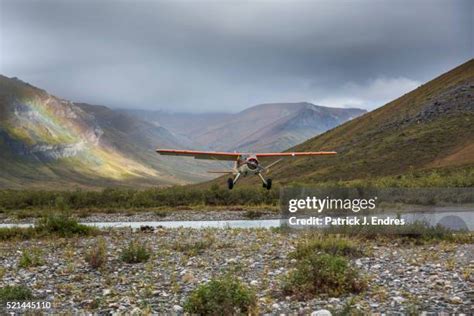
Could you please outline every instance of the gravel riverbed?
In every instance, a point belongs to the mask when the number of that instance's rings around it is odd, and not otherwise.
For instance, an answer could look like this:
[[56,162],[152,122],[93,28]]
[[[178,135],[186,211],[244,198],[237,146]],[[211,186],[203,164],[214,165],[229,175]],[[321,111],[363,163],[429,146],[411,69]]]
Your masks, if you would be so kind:
[[[158,312],[181,314],[186,297],[198,285],[224,273],[231,272],[257,291],[260,314],[308,314],[321,309],[340,311],[348,305],[365,313],[401,314],[410,312],[430,314],[455,313],[471,314],[474,309],[474,277],[472,273],[474,266],[474,244],[441,243],[425,245],[413,245],[399,244],[394,240],[387,244],[368,242],[364,246],[370,256],[351,260],[352,264],[360,269],[369,281],[369,289],[362,294],[339,297],[319,296],[307,301],[298,301],[282,295],[281,288],[282,277],[294,266],[294,259],[289,259],[288,255],[295,247],[300,233],[284,233],[268,229],[195,229],[183,228],[169,229],[160,228],[148,232],[119,229],[106,230],[99,236],[68,239],[44,239],[24,241],[0,242],[0,286],[22,284],[31,288],[36,298],[52,302],[56,312],[70,312],[74,313],[94,311],[102,313],[117,312],[137,313]],[[133,238],[147,243],[153,252],[152,256],[146,263],[130,264],[122,262],[119,257],[121,251]],[[96,270],[89,267],[84,258],[88,249],[95,246],[98,238],[105,238],[108,250],[107,262],[102,269]],[[42,248],[44,264],[36,267],[20,268],[19,263],[22,251],[31,248]],[[197,253],[188,253],[176,250],[174,245],[189,243],[203,239],[208,246]]]
[[[178,210],[156,211],[152,212],[148,211],[126,212],[102,213],[98,212],[81,215],[80,213],[72,213],[72,217],[76,218],[81,222],[85,223],[98,222],[134,222],[167,221],[189,221],[218,220],[243,220],[252,218],[265,219],[277,219],[281,217],[280,211],[267,209],[251,210],[247,210],[240,208],[236,208],[229,210]],[[21,218],[0,213],[0,224],[28,224],[33,223],[39,219],[32,217]]]

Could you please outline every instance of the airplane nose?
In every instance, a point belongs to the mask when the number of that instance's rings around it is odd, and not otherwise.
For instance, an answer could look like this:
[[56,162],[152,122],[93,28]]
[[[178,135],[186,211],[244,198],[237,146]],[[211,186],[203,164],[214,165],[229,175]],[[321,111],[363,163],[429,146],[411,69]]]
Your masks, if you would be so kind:
[[254,170],[258,168],[258,161],[257,161],[253,159],[250,159],[247,161],[247,165],[249,169]]

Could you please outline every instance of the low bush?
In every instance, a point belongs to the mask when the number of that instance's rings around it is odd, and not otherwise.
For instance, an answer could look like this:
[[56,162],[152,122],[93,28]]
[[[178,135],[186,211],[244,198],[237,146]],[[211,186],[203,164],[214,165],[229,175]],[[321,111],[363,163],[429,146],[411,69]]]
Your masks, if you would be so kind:
[[386,237],[391,238],[400,238],[401,240],[412,241],[418,243],[442,241],[441,240],[458,243],[471,243],[474,239],[473,234],[469,232],[455,231],[440,225],[432,226],[425,222],[421,221],[415,221],[417,222],[398,226],[378,226],[374,225],[364,226],[336,226],[325,229],[326,234],[336,234],[355,237],[362,239],[367,239],[382,238]]
[[37,231],[41,234],[49,235],[53,234],[62,237],[70,237],[76,235],[90,235],[94,230],[94,228],[86,225],[79,224],[77,220],[70,217],[66,215],[61,214],[57,215],[50,215],[42,218],[39,222],[35,227]]
[[221,278],[213,279],[207,283],[199,286],[190,294],[185,303],[184,307],[185,311],[191,314],[204,315],[249,315],[257,314],[257,301],[255,293],[247,286],[243,284],[236,278],[228,275]]
[[324,252],[329,254],[341,256],[358,257],[365,255],[361,247],[355,242],[349,239],[331,235],[321,235],[311,234],[302,240],[297,246],[296,250],[290,254],[291,257],[296,259],[303,258],[313,253]]
[[214,241],[213,239],[205,238],[203,238],[203,239],[195,241],[188,241],[182,240],[175,243],[171,247],[173,250],[181,252],[189,256],[195,256],[202,253],[206,249],[210,248],[212,245]]
[[42,257],[42,252],[40,249],[36,248],[31,248],[33,249],[28,249],[23,251],[18,264],[20,268],[25,268],[43,265],[44,261]]
[[92,235],[98,232],[96,228],[80,224],[75,219],[71,218],[66,215],[61,214],[59,215],[51,215],[40,219],[36,226],[21,228],[23,227],[0,228],[0,241],[12,240],[14,239],[25,240],[33,238],[39,238],[48,236],[67,237]]
[[279,196],[278,190],[267,191],[269,190],[241,187],[231,191],[216,186],[206,189],[174,186],[167,188],[155,188],[140,190],[117,188],[107,188],[101,191],[85,191],[81,190],[71,191],[40,191],[18,190],[0,190],[0,208],[6,210],[40,210],[60,210],[58,211],[100,209],[104,210],[115,209],[140,209],[160,207],[177,207],[199,205],[225,206],[232,205],[277,205]]
[[138,241],[134,240],[133,239],[123,251],[122,251],[120,256],[121,260],[127,263],[139,263],[147,261],[150,257],[151,256],[151,252],[147,245]]
[[15,240],[13,239],[24,240],[30,239],[38,235],[35,229],[31,227],[27,228],[13,227],[11,228],[0,228],[0,241]]
[[2,303],[2,306],[5,302],[12,301],[21,301],[30,300],[34,298],[30,289],[23,285],[17,285],[15,286],[7,286],[0,288],[0,303]]
[[330,296],[335,297],[348,293],[358,293],[366,288],[366,282],[359,275],[358,271],[350,266],[349,261],[343,257],[330,254],[322,254],[310,253],[299,259],[296,264],[295,270],[291,271],[284,282],[283,291],[286,295],[293,295],[298,299],[310,299],[319,294],[326,294]]
[[106,244],[105,239],[101,238],[99,238],[95,245],[91,245],[93,246],[85,253],[85,260],[92,268],[97,269],[101,267],[106,263],[107,259],[107,248]]

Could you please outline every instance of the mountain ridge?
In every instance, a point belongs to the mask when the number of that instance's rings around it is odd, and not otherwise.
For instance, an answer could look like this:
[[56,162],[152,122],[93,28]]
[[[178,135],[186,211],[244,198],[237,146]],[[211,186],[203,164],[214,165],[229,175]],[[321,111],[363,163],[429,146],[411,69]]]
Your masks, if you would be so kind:
[[[106,107],[76,103],[56,97],[19,79],[0,76],[0,162],[2,166],[0,173],[0,187],[8,188],[35,187],[99,187],[113,185],[145,186],[179,184],[205,179],[189,161],[176,162],[172,163],[161,158],[153,151],[156,145],[165,145],[177,147],[184,147],[163,128],[156,127],[149,123],[121,113],[117,113]],[[180,167],[175,171],[169,171],[172,165]],[[109,120],[115,124],[106,124]],[[133,133],[139,130],[139,136]]]
[[[409,172],[436,170],[437,161],[445,159],[442,168],[461,167],[471,169],[474,165],[473,145],[474,141],[474,129],[472,128],[474,120],[474,59],[471,60],[445,73],[402,96],[375,110],[339,126],[332,130],[309,140],[290,149],[299,151],[312,150],[335,150],[339,153],[334,157],[326,157],[311,160],[306,158],[275,166],[274,173],[275,178],[282,178],[283,182],[300,181],[311,183],[321,181],[347,181],[375,177],[401,175]],[[465,152],[457,157],[453,157],[457,151]],[[458,159],[462,156],[463,160]]]
[[[186,118],[180,121],[179,114],[174,114],[173,121],[167,121],[159,117],[154,118],[153,114],[145,110],[124,110],[140,117],[148,116],[150,120],[156,124],[183,134],[189,139],[203,148],[224,151],[249,151],[253,152],[268,151],[281,151],[340,124],[367,111],[354,108],[333,108],[316,105],[306,102],[298,102],[296,103],[268,103],[256,105],[234,114],[215,113],[214,117],[206,120],[205,114],[195,114],[197,119],[192,122],[192,130],[186,123],[190,114],[186,114]],[[313,119],[312,122],[308,120],[308,112]]]
[[[474,58],[463,64],[431,80],[381,107],[340,125],[291,148],[286,151],[337,151],[338,155],[306,158],[288,159],[274,166],[268,177],[273,178],[276,185],[346,186],[474,186],[474,101]],[[242,179],[240,185],[256,185],[259,179],[251,177]],[[204,187],[214,184],[224,185],[226,179],[222,177],[202,185]]]

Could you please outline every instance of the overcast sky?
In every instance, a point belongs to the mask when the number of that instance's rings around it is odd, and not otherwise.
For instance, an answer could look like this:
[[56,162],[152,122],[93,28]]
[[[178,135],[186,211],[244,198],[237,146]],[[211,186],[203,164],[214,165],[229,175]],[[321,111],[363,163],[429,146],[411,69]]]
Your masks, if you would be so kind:
[[198,112],[209,111],[235,112],[259,103],[309,101],[320,105],[374,109],[473,57],[473,1],[465,0],[328,1],[178,1],[43,1],[0,0],[0,73],[10,77],[15,76],[65,99],[117,107],[157,109]]

